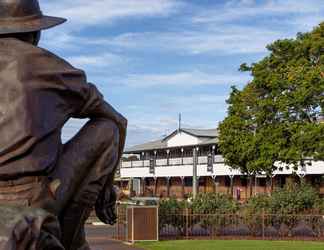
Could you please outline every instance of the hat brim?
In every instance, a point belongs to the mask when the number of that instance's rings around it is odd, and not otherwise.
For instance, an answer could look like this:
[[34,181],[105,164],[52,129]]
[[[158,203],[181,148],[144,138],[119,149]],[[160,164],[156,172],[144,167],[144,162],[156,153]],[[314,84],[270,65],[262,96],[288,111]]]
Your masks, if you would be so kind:
[[5,22],[0,22],[0,34],[6,34],[19,33],[30,32],[48,29],[54,27],[68,21],[64,18],[48,16],[43,16],[41,17],[36,19],[28,20],[24,21],[22,20],[18,22],[9,22],[11,23]]

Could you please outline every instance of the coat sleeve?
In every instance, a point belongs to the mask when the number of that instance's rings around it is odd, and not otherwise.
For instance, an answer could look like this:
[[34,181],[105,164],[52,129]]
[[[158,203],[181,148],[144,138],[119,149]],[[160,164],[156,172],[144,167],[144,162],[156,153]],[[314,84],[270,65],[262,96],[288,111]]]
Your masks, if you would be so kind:
[[71,117],[78,118],[93,118],[95,117],[112,119],[118,123],[120,120],[121,115],[109,104],[104,100],[103,96],[93,83],[88,83],[86,75],[84,71],[75,68],[70,64],[61,58],[45,50],[41,49],[33,52],[29,52],[27,57],[25,57],[27,62],[32,56],[33,62],[32,64],[25,62],[26,67],[31,67],[30,70],[25,70],[33,75],[33,85],[39,85],[43,89],[51,89],[51,91],[56,91],[63,103],[65,103],[65,108],[64,112],[68,113]]

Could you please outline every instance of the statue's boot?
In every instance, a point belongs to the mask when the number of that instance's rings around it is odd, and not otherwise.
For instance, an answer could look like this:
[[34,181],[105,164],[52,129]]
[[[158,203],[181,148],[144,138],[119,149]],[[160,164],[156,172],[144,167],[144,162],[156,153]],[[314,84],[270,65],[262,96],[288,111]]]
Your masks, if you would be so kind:
[[71,203],[65,211],[63,216],[64,217],[60,218],[62,235],[62,242],[66,250],[91,250],[86,240],[84,227],[86,221],[89,217],[92,209],[76,203]]

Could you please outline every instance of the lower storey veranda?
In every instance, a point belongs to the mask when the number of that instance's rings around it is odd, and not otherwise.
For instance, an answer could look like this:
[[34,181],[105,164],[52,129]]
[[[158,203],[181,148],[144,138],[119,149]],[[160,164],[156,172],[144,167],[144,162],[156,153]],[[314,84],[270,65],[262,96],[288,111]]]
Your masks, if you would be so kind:
[[[214,192],[227,194],[240,201],[243,201],[254,195],[262,193],[271,193],[275,188],[282,187],[289,183],[299,183],[302,179],[296,175],[277,175],[272,178],[263,176],[248,178],[245,176],[234,176],[231,178],[228,176],[219,176],[215,177],[207,176],[202,176],[198,178],[198,192]],[[192,177],[147,177],[145,178],[136,178],[120,180],[116,181],[116,184],[125,195],[136,196],[158,197],[163,198],[167,197],[186,198],[192,193]],[[303,178],[305,182],[311,185],[324,197],[324,176],[320,175],[310,175]]]

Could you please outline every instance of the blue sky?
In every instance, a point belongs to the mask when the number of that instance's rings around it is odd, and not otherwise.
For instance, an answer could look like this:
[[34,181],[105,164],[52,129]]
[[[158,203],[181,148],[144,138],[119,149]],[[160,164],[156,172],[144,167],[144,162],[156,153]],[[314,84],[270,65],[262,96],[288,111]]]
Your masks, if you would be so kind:
[[[41,46],[50,50],[69,61],[76,67],[82,68],[87,72],[89,81],[95,83],[107,100],[129,120],[127,146],[159,138],[177,128],[178,113],[182,113],[183,126],[195,128],[213,128],[226,116],[226,101],[231,85],[243,86],[250,78],[248,74],[238,72],[239,65],[244,62],[250,63],[259,60],[267,54],[265,46],[276,39],[294,37],[297,32],[310,30],[324,19],[324,7],[323,0],[269,0],[262,1],[250,0],[124,0],[40,0],[44,13],[68,18],[68,22],[51,30],[43,32]],[[70,138],[82,125],[84,121],[72,120],[65,127],[63,133],[64,140]]]

